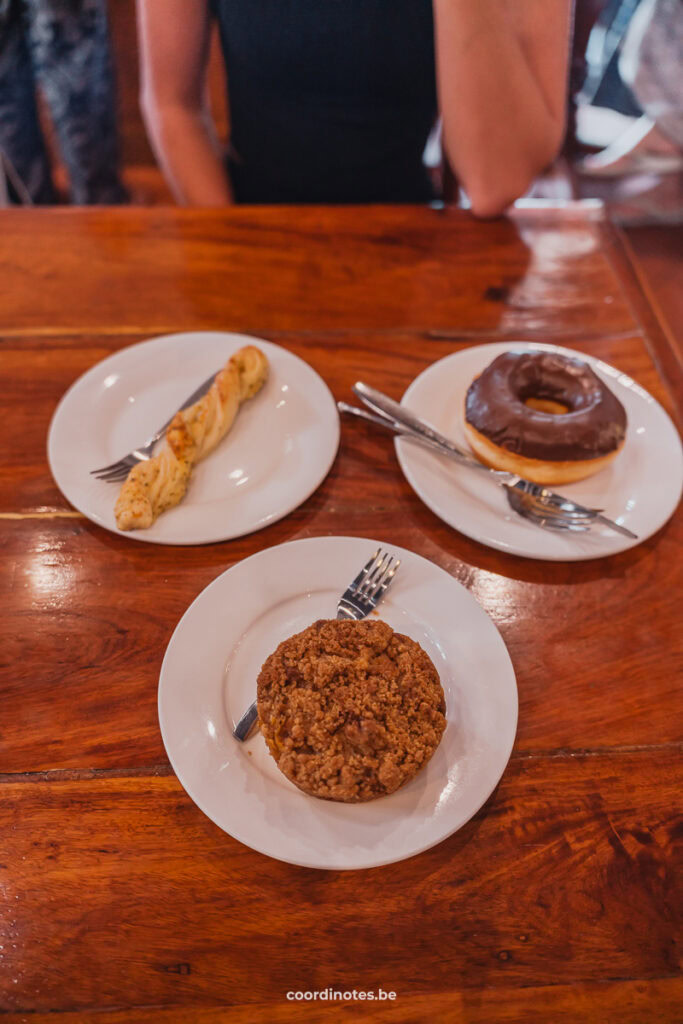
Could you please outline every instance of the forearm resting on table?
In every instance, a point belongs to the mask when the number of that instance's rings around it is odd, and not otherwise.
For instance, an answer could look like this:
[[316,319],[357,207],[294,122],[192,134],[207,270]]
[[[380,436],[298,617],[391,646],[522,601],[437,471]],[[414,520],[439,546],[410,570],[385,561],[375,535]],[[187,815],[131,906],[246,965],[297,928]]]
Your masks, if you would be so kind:
[[195,206],[218,206],[232,203],[232,195],[228,175],[216,140],[213,135],[208,116],[202,110],[173,104],[161,105],[142,98],[141,104],[149,138],[169,186],[179,204]]
[[[473,212],[480,217],[495,216],[527,191],[533,179],[555,158],[563,137],[568,41],[568,6],[565,0],[543,0],[551,25],[542,23],[543,8],[532,0],[521,0],[512,5],[506,0],[434,0],[436,35],[437,72],[445,152],[457,178],[469,196]],[[527,19],[532,46],[523,45],[523,17]],[[539,23],[528,20],[538,13]]]

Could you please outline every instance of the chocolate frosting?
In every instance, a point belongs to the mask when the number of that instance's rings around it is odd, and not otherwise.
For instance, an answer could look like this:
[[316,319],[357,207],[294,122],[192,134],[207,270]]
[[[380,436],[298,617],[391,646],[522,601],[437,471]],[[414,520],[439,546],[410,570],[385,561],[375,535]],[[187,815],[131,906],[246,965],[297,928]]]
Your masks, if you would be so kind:
[[[613,452],[625,438],[627,418],[622,404],[586,363],[581,360],[546,351],[522,352],[509,351],[499,356],[471,383],[466,396],[465,415],[468,423],[497,446],[516,454],[546,461],[568,461],[593,459]],[[552,400],[567,407],[569,412],[556,414],[531,408],[524,403],[529,398]]]

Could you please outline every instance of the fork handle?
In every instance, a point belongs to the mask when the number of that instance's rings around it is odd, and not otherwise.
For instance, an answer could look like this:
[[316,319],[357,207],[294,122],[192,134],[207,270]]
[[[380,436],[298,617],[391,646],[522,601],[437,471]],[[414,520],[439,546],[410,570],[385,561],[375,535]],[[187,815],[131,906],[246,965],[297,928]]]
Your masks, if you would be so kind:
[[638,540],[639,539],[638,535],[621,525],[606,517],[603,514],[599,513],[595,515],[595,521],[600,523],[608,527],[614,531],[630,539]]
[[[352,387],[353,392],[379,417],[372,421],[413,439],[424,441],[461,464],[493,476],[500,484],[515,482],[520,478],[513,474],[492,470],[473,458],[456,444],[391,398],[362,382],[357,382]],[[354,407],[339,402],[339,407],[343,407],[343,411],[359,413]]]
[[257,702],[254,700],[245,713],[241,717],[234,727],[233,734],[235,738],[242,742],[246,740],[250,734],[255,723],[258,717]]
[[163,436],[177,414],[192,405],[205,394],[207,393],[214,381],[218,371],[214,373],[201,384],[187,397],[183,403],[171,416],[137,451],[144,451],[153,447]]
[[496,482],[502,485],[507,484],[513,484],[520,479],[513,474],[492,470],[467,455],[460,449],[435,431],[433,437],[421,432],[417,432],[413,427],[399,421],[383,412],[379,414],[374,414],[339,400],[337,406],[340,411],[348,413],[384,428],[407,439],[415,442],[428,449],[451,458],[460,464],[470,468],[480,470],[493,477]]

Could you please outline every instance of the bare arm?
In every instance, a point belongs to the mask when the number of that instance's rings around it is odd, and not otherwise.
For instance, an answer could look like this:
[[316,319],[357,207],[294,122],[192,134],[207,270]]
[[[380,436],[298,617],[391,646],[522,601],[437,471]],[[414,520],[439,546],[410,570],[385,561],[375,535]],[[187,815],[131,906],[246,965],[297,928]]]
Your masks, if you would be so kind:
[[206,100],[206,68],[208,55],[210,23],[208,0],[137,0],[141,74],[141,107],[152,146],[175,198],[183,205],[223,205],[232,201],[230,186]]
[[433,0],[436,38],[437,80],[443,124],[444,147],[454,172],[469,195],[474,214],[485,217],[496,215],[527,190],[532,181],[556,156],[564,134],[572,0]]

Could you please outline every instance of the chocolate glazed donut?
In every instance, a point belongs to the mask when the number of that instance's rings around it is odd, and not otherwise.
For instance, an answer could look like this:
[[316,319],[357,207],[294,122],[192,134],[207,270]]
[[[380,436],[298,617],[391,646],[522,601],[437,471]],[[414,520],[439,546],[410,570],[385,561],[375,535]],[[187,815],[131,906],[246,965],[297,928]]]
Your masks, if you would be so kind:
[[627,422],[625,410],[617,398],[585,362],[553,352],[510,352],[497,357],[468,388],[465,405],[466,434],[477,456],[489,465],[514,472],[540,483],[555,483],[581,479],[599,470],[614,457],[624,442]]

